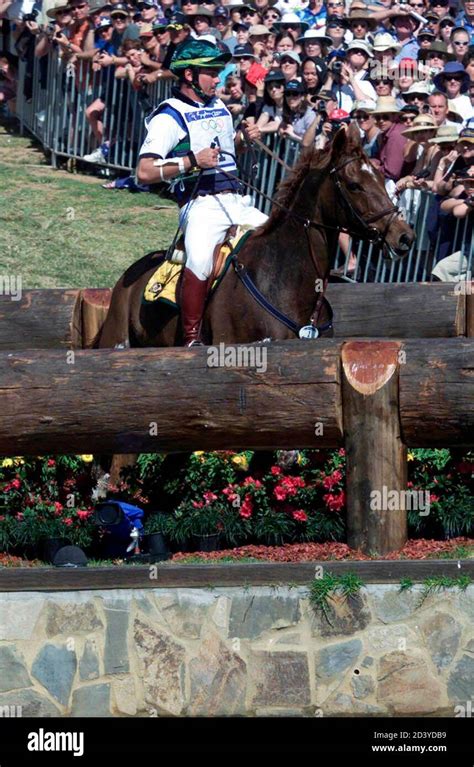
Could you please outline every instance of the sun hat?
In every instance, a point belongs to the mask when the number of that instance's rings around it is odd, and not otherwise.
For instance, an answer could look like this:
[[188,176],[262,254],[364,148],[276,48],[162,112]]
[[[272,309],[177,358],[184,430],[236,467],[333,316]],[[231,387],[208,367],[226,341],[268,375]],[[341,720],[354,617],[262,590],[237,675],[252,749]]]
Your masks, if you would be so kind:
[[140,38],[145,37],[153,37],[153,26],[150,24],[141,24],[139,28],[139,36]]
[[363,100],[358,100],[354,101],[353,106],[351,112],[351,116],[357,111],[361,110],[370,113],[374,112],[375,106],[375,101],[368,99]]
[[463,78],[461,85],[461,93],[464,93],[468,90],[470,79],[469,75],[461,64],[455,61],[451,61],[446,64],[443,70],[433,77],[433,82],[437,89],[446,94],[446,88],[444,82],[444,78],[453,75],[462,74]]
[[413,119],[412,127],[405,129],[401,135],[410,137],[412,134],[416,134],[417,132],[430,131],[428,130],[437,131],[438,126],[435,119],[432,115],[428,114],[420,114]]
[[373,58],[373,54],[372,47],[370,44],[363,40],[353,40],[348,46],[346,50],[348,52],[355,50],[361,51],[370,58]]
[[437,133],[435,137],[430,139],[428,143],[437,144],[457,142],[459,134],[456,125],[443,125],[438,128]]
[[374,36],[373,49],[375,51],[381,52],[392,49],[398,51],[401,47],[399,43],[388,33],[379,33]]
[[377,99],[376,106],[374,110],[373,109],[373,114],[378,114],[389,113],[398,114],[400,111],[395,98],[390,96],[382,96]]
[[448,119],[454,122],[462,124],[464,121],[464,119],[457,109],[456,105],[452,100],[448,100],[448,111],[447,115]]
[[[64,11],[70,10],[70,7],[67,2],[64,2],[64,0],[59,0],[55,5],[46,11],[48,18],[54,19],[57,13]],[[98,8],[93,11],[95,13],[103,7],[103,3],[102,1]]]
[[311,41],[318,42],[322,45],[331,45],[333,40],[322,32],[315,29],[310,29],[305,31],[303,35],[297,38],[297,42],[303,44]]
[[459,135],[457,141],[460,142],[466,142],[473,143],[474,145],[474,128],[470,127],[467,127],[462,130]]
[[348,23],[346,18],[342,18],[335,15],[328,15],[326,19],[326,30],[331,27],[336,27],[334,26],[341,27],[347,29],[348,27]]
[[446,43],[442,41],[436,40],[428,48],[420,49],[418,52],[418,59],[423,61],[431,54],[435,54],[439,56],[443,56],[449,61],[453,59],[453,55],[448,51]]
[[413,82],[406,92],[401,93],[400,95],[405,101],[407,96],[416,95],[428,96],[431,95],[432,89],[428,81],[424,80],[424,81]]
[[270,34],[270,30],[265,25],[261,24],[258,24],[250,26],[249,31],[250,36],[259,36],[268,35]]
[[359,7],[351,7],[348,18],[347,18],[349,27],[351,26],[351,22],[356,21],[363,21],[367,22],[368,28],[369,30],[373,30],[378,27],[378,22],[375,21],[367,10],[363,10],[364,6],[362,5]]

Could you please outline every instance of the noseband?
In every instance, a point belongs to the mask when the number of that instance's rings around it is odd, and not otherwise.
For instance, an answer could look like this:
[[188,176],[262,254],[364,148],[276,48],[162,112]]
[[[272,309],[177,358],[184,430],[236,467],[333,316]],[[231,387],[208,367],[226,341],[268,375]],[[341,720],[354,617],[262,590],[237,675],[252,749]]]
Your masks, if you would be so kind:
[[[339,175],[340,170],[358,158],[350,158],[336,167],[330,168],[329,175],[333,181],[337,191],[341,197],[343,202],[349,213],[357,222],[361,226],[362,234],[357,233],[356,236],[366,239],[375,245],[383,246],[386,241],[386,236],[389,228],[392,222],[399,212],[396,206],[392,205],[375,214],[364,220],[352,204],[345,190],[341,179]],[[375,226],[369,226],[387,215],[389,216],[387,223],[383,231],[381,233]]]

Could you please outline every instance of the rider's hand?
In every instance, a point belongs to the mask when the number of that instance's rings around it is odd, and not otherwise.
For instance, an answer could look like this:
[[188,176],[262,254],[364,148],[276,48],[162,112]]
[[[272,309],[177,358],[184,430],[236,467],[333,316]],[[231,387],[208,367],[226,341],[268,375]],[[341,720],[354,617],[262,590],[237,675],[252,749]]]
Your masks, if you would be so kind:
[[260,140],[261,136],[261,131],[259,127],[255,123],[249,124],[245,121],[243,121],[242,126],[245,127],[245,137],[250,141],[256,140]]
[[215,168],[218,164],[219,160],[219,148],[209,148],[211,147],[200,150],[196,155],[196,160],[199,167],[203,169]]

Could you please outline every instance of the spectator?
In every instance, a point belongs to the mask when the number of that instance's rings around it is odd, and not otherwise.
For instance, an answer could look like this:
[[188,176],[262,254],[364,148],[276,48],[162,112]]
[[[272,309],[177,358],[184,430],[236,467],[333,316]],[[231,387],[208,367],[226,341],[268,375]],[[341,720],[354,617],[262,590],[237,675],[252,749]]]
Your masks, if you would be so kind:
[[417,26],[417,21],[409,14],[404,13],[393,16],[392,20],[395,30],[396,39],[400,46],[398,53],[395,57],[395,61],[400,61],[405,58],[412,59],[416,61],[419,48],[419,45],[414,33]]
[[470,42],[470,36],[468,31],[461,27],[454,27],[450,39],[450,50],[452,51],[455,61],[461,63],[468,50]]
[[327,69],[323,59],[316,57],[308,57],[303,60],[302,69],[302,81],[305,86],[307,99],[310,106],[314,107],[319,98],[319,93],[325,82],[327,74]]
[[443,70],[433,78],[433,82],[436,88],[443,93],[445,93],[450,102],[450,106],[454,106],[458,113],[462,116],[464,121],[469,120],[474,114],[471,102],[469,98],[466,94],[469,84],[469,77],[462,65],[457,62],[448,62]]
[[300,55],[293,51],[286,51],[282,56],[280,60],[280,67],[286,82],[296,79],[301,79],[299,76],[299,70],[301,63]]
[[408,90],[401,94],[401,101],[400,106],[407,104],[416,106],[420,112],[429,112],[428,98],[429,98],[431,90],[429,83],[425,81],[418,82],[414,82],[408,89]]
[[456,25],[465,28],[469,33],[471,37],[471,44],[474,44],[474,0],[461,0],[461,10],[456,17],[455,20]]
[[219,5],[215,7],[213,19],[213,26],[220,35],[220,39],[232,53],[237,43],[236,37],[232,33],[232,28],[229,11],[225,5]]
[[437,134],[437,125],[433,116],[426,114],[421,114],[414,119],[410,127],[406,127],[402,133],[408,140],[404,149],[404,159],[406,164],[415,164],[410,174],[403,177],[396,183],[396,189],[399,193],[407,189],[421,190],[430,188],[440,154],[440,150],[438,146],[429,142]]
[[332,51],[339,50],[344,50],[346,46],[345,43],[345,36],[347,28],[347,23],[345,19],[336,15],[328,16],[327,20],[326,31],[327,36],[331,38],[332,42],[330,48]]
[[295,42],[292,36],[285,32],[281,32],[277,34],[275,42],[275,47],[276,53],[281,54],[295,49]]
[[374,36],[373,52],[374,57],[382,66],[373,69],[377,72],[381,71],[382,76],[386,76],[389,70],[392,66],[394,62],[394,58],[399,49],[399,45],[395,41],[391,35],[387,33],[381,33]]
[[407,139],[402,134],[404,125],[398,121],[400,110],[394,97],[380,97],[376,103],[376,108],[373,113],[380,132],[377,138],[377,150],[372,161],[385,177],[387,194],[395,200],[395,184],[402,176],[404,162],[403,152]]
[[[439,28],[439,34],[441,41],[446,43],[448,45],[451,41],[451,36],[452,32],[456,25],[454,20],[450,16],[446,16],[440,21]],[[421,38],[419,34],[418,39]]]
[[0,105],[7,104],[11,113],[15,113],[15,103],[17,88],[17,69],[14,57],[9,52],[0,53]]
[[296,42],[302,46],[302,55],[308,57],[313,57],[326,58],[328,48],[332,43],[331,38],[319,31],[311,29],[305,32],[303,36],[298,38]]
[[[316,30],[324,28],[326,21],[328,12],[324,4],[323,0],[309,0],[308,6],[302,10],[297,11],[297,15],[303,23],[307,24],[306,29],[310,28]],[[307,54],[311,56],[316,54]]]
[[377,137],[380,132],[374,119],[373,112],[376,104],[372,101],[368,100],[362,101],[355,101],[351,114],[351,118],[355,120],[360,131],[363,145],[363,149],[369,158],[375,157],[377,150]]
[[434,91],[428,98],[428,103],[431,114],[435,117],[438,127],[446,125],[450,125],[456,127],[456,123],[448,119],[449,108],[447,95],[439,91]]
[[291,36],[294,42],[308,29],[308,24],[304,22],[293,12],[283,14],[280,21],[274,23],[275,29],[279,32],[285,32]]
[[314,112],[308,105],[305,98],[305,87],[299,80],[291,80],[285,83],[283,109],[283,117],[278,130],[279,135],[297,142],[301,143],[304,135],[306,131],[316,118]]
[[271,29],[276,21],[281,20],[281,14],[279,10],[275,7],[271,6],[272,7],[267,7],[265,11],[263,12],[262,21],[264,25]]
[[285,79],[280,70],[270,70],[265,78],[265,84],[263,100],[263,107],[260,115],[256,123],[262,134],[269,133],[274,133],[279,129],[283,114]]
[[370,44],[371,40],[368,36],[370,31],[371,33],[376,29],[377,25],[376,21],[372,18],[370,14],[352,6],[349,15],[348,24],[349,22],[349,29],[353,36],[354,40],[362,40]]
[[438,41],[433,42],[429,48],[420,49],[418,57],[419,61],[423,62],[427,69],[427,74],[431,77],[442,70],[448,61],[452,60],[452,56],[448,51],[446,43]]

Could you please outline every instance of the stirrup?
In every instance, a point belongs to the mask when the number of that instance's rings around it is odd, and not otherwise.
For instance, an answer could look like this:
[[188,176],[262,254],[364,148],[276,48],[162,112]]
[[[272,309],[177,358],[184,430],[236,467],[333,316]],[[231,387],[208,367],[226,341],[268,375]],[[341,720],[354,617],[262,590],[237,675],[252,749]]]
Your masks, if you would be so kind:
[[195,339],[184,345],[187,348],[200,347],[204,346],[203,342],[199,340]]

